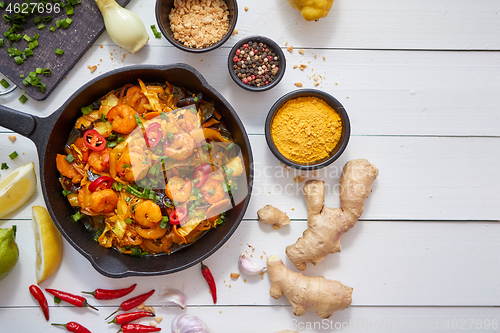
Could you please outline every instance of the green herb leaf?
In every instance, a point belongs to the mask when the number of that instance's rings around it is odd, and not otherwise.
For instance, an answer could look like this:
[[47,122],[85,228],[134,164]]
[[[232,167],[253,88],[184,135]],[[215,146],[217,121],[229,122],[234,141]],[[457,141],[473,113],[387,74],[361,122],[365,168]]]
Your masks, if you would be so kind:
[[74,160],[74,158],[72,154],[68,154],[65,158],[65,160],[66,160],[70,163],[72,163]]
[[1,170],[6,170],[10,168],[8,166],[7,163],[2,163],[0,167]]
[[62,191],[62,193],[66,198],[67,196],[68,195],[72,193],[70,190],[66,190],[66,189]]

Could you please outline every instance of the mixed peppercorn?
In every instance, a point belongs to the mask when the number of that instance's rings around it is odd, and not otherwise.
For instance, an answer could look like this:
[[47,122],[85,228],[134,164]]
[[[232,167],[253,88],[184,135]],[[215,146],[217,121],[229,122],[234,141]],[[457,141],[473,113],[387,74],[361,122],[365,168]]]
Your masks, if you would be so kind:
[[236,75],[244,84],[255,87],[263,87],[274,81],[277,76],[280,69],[279,66],[279,56],[267,45],[261,42],[259,43],[250,41],[237,49],[233,58],[233,68]]

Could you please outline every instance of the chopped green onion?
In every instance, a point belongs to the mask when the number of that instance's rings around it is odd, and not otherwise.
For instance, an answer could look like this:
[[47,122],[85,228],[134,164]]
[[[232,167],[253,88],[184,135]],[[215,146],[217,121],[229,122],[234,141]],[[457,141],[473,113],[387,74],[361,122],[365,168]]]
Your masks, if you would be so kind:
[[16,56],[15,58],[14,56],[14,62],[15,60],[16,64],[20,65],[24,63],[24,61],[20,56]]
[[35,72],[38,74],[41,74],[42,73],[42,69],[40,68],[36,68]]
[[117,143],[116,141],[107,141],[106,146],[108,148],[112,148],[116,147]]
[[20,74],[20,78],[24,79],[23,78],[26,76],[24,74]]
[[49,30],[52,32],[54,32],[56,30],[54,26],[51,26]]
[[129,218],[127,218],[124,222],[128,224],[131,224],[132,222],[133,221]]
[[141,254],[141,249],[139,248],[132,248],[131,250],[131,254],[129,255],[136,256],[140,256]]
[[102,113],[100,119],[102,122],[106,122],[107,120],[105,115],[103,114],[105,113]]
[[57,48],[56,47],[55,54],[59,55],[63,55],[65,51],[61,49]]
[[33,52],[30,48],[26,48],[23,52],[26,56],[33,56]]
[[54,296],[54,303],[59,304],[61,301],[61,299],[56,296]]
[[128,164],[123,164],[122,168],[124,169],[129,168],[132,166]]
[[33,36],[32,40],[37,40],[40,35],[41,34],[37,33]]
[[41,73],[42,74],[46,75],[51,74],[51,69],[47,68],[46,68],[42,70]]
[[44,30],[45,28],[45,24],[40,23],[40,24],[37,25],[37,28],[40,30]]
[[76,214],[72,215],[73,220],[76,222],[80,220],[84,215],[80,213],[82,212],[77,212]]
[[227,168],[226,173],[228,176],[232,174],[233,172],[234,174],[234,169],[230,168]]
[[33,41],[28,44],[29,49],[33,50],[34,48],[38,47],[38,41],[36,40],[31,40]]
[[0,79],[0,84],[5,88],[7,88],[11,85],[4,79],[2,79],[1,81]]
[[3,1],[1,2],[0,3],[0,8],[4,9],[5,7],[6,6],[4,1]]
[[60,28],[61,26],[61,22],[65,20],[57,20],[56,23],[56,28]]
[[134,115],[134,117],[140,129],[141,128],[142,130],[143,126],[142,122],[139,116],[138,115]]
[[161,33],[159,32],[158,31],[154,24],[150,26],[152,27],[151,28],[153,33],[156,39],[157,38],[161,38]]
[[0,40],[0,48],[4,46],[4,40],[2,37]]
[[198,97],[194,97],[194,102],[198,102]]
[[123,137],[118,137],[117,142],[117,144],[119,144],[125,140]]
[[70,194],[74,192],[71,192],[73,191],[67,190],[66,189],[62,191],[62,194],[66,197]]
[[0,167],[1,170],[6,170],[10,168],[8,166],[7,163],[2,163]]
[[68,3],[65,8],[66,9],[66,13],[69,17],[69,15],[73,15],[74,13],[74,8]]
[[74,158],[72,154],[68,154],[65,158],[65,160],[66,160],[70,163],[72,163],[74,160]]
[[163,216],[161,222],[160,221],[160,226],[163,230],[164,229],[167,227],[167,224],[169,220],[168,216]]
[[174,134],[171,132],[169,132],[167,136],[168,140],[171,141],[172,141]]
[[39,17],[35,17],[34,19],[34,23],[37,24],[41,22],[41,18]]
[[24,95],[21,95],[19,98],[19,101],[24,104],[27,100],[28,102],[28,98]]
[[86,106],[88,107],[81,107],[81,112],[85,115],[92,113],[94,111],[92,107],[90,106]]
[[210,196],[213,196],[215,193],[213,189],[211,189],[207,192],[209,192]]
[[23,39],[27,41],[27,42],[31,42],[32,38],[31,40],[31,36],[30,38],[26,33],[23,37]]
[[47,23],[51,21],[52,20],[52,16],[44,16],[46,17],[42,17],[43,21]]
[[234,147],[234,143],[232,141],[226,148],[226,150],[230,150]]
[[19,154],[15,151],[13,152],[10,154],[9,153],[9,158],[12,160],[14,160],[18,155]]

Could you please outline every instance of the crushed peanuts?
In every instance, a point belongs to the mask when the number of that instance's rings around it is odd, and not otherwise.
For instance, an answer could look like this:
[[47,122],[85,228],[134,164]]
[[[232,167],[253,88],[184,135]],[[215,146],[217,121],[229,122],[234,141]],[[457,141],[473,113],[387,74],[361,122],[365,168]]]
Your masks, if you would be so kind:
[[175,38],[187,47],[198,48],[198,49],[208,47],[215,44],[222,39],[227,32],[229,25],[229,10],[224,0],[174,0],[174,6],[169,14],[170,26]]
[[153,322],[149,322],[149,326],[156,327],[157,325],[157,323]]
[[294,69],[298,68],[298,65],[294,65],[293,68]]
[[307,65],[303,64],[300,65],[300,70],[303,71],[304,71],[305,68],[307,68]]
[[17,139],[18,138],[14,135],[9,135],[8,138],[13,142],[15,142]]
[[250,10],[249,9],[248,6],[245,6],[244,9],[246,11]]
[[231,273],[230,275],[232,279],[238,279],[240,275],[241,274],[235,273]]
[[90,73],[93,73],[97,68],[97,66],[96,65],[92,66],[88,65],[87,67],[90,71]]
[[294,178],[294,182],[298,184],[304,182],[307,177],[304,175],[300,175],[295,177]]
[[287,49],[288,52],[292,53],[293,51],[293,46],[289,46]]
[[161,321],[163,320],[163,317],[156,317],[155,320],[158,324],[162,322]]
[[296,82],[294,85],[297,87],[301,87],[304,85],[300,82]]
[[304,54],[304,50],[302,49],[300,49],[298,50],[299,54],[303,55]]

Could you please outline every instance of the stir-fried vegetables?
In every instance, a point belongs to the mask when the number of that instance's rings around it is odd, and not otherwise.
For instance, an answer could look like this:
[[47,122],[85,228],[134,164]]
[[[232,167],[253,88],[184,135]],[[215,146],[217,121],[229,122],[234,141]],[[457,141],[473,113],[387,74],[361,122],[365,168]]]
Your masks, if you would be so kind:
[[167,82],[161,85],[146,85],[139,79],[139,85],[128,84],[116,91],[111,92],[99,101],[89,106],[82,106],[82,115],[76,122],[75,127],[68,141],[65,154],[58,154],[56,164],[61,176],[64,195],[77,210],[78,219],[84,222],[88,229],[93,229],[96,233],[95,239],[104,247],[114,247],[127,254],[136,255],[170,253],[184,244],[191,244],[207,231],[224,222],[226,212],[239,202],[234,194],[239,191],[246,191],[246,181],[241,155],[219,113],[215,110],[214,103],[203,100],[201,93],[193,94],[182,88],[173,86]]

